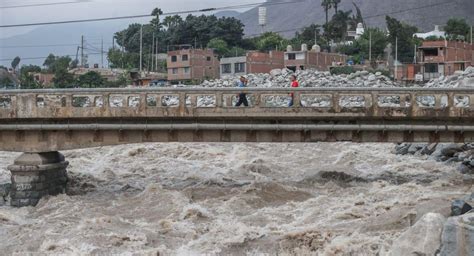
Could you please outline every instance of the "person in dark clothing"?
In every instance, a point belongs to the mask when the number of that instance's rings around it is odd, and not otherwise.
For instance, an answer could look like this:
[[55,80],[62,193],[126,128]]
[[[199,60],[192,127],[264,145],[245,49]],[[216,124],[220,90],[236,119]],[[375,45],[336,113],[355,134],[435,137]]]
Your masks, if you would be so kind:
[[[245,107],[247,107],[249,106],[247,98],[245,93],[241,93],[238,95],[239,99],[236,105],[236,107],[240,107],[243,103]],[[246,87],[248,82],[246,78],[242,76],[241,78],[240,76],[240,80],[237,87],[242,88]]]

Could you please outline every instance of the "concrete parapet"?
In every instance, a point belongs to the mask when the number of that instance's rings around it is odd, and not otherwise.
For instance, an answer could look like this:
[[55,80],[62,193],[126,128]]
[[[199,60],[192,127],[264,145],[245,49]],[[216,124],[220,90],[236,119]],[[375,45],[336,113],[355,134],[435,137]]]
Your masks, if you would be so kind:
[[47,152],[45,153],[24,153],[14,161],[14,164],[8,167],[12,174],[11,176],[12,186],[10,194],[11,200],[11,206],[19,207],[28,206],[35,206],[43,196],[52,195],[57,195],[65,192],[67,181],[67,174],[66,169],[69,163],[67,162],[62,154],[58,152]]

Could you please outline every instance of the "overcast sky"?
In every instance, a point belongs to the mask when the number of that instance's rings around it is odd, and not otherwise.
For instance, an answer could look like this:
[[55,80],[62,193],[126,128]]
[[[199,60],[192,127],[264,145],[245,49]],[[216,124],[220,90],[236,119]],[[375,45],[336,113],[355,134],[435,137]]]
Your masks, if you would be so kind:
[[[179,0],[80,0],[0,0],[0,25],[54,21],[108,17],[148,14],[153,8],[158,7],[165,12],[182,11],[225,6],[264,2],[264,0]],[[27,32],[34,28],[18,28],[10,29],[0,28],[0,37],[6,37]],[[16,8],[4,8],[10,6],[14,6],[49,3],[74,2],[74,1],[81,2],[71,4]],[[246,10],[237,10],[241,12]]]

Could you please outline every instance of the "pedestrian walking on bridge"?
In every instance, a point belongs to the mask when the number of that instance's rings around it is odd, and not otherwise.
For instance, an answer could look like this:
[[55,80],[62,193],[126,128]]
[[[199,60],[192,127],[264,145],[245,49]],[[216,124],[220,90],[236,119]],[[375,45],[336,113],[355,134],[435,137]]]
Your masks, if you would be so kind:
[[[290,79],[291,83],[291,87],[294,88],[300,87],[299,86],[299,81],[298,83],[296,75],[291,75]],[[294,94],[292,91],[290,94],[291,99],[290,100],[289,107],[292,107],[294,104]]]
[[[247,107],[249,106],[247,98],[245,93],[240,93],[238,96],[239,99],[236,105],[236,107],[240,107],[243,103],[245,107]],[[248,80],[243,76],[241,76],[238,85],[239,88],[243,88],[247,87]]]

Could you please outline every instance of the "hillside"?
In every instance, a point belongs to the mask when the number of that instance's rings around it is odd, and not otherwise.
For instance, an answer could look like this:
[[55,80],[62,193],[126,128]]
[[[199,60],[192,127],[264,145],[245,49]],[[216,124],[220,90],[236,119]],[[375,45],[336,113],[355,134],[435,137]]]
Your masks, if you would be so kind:
[[[406,0],[342,0],[340,5],[339,10],[352,10],[355,14],[355,9],[352,2],[355,2],[360,8],[363,16],[368,26],[385,27],[385,15],[389,15],[405,22],[416,26],[422,31],[428,31],[433,29],[435,24],[443,26],[450,17],[461,17],[465,18],[472,23],[474,23],[474,7],[473,0],[459,0],[455,1],[437,0],[426,0],[422,1]],[[325,14],[321,4],[321,0],[307,0],[300,3],[294,3],[278,5],[271,5],[267,7],[268,23],[265,31],[280,31],[282,35],[288,37],[293,36],[296,31],[303,27],[313,23],[322,24],[325,22]],[[245,32],[247,36],[253,36],[260,33],[261,29],[258,25],[258,9],[254,8],[244,13],[238,17],[245,25]],[[291,2],[295,0],[270,0],[268,2]],[[330,12],[330,18],[334,13],[334,8]]]

